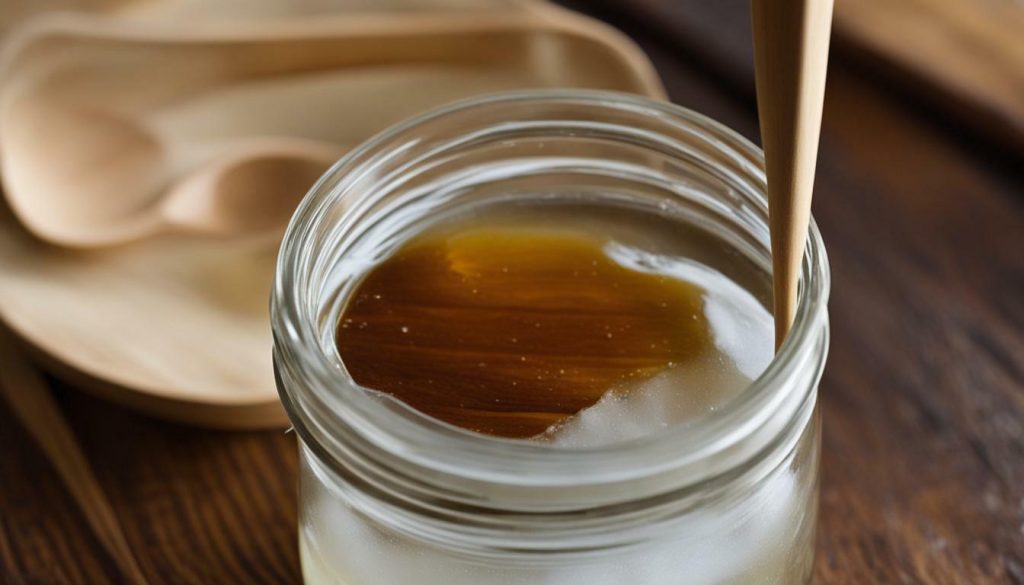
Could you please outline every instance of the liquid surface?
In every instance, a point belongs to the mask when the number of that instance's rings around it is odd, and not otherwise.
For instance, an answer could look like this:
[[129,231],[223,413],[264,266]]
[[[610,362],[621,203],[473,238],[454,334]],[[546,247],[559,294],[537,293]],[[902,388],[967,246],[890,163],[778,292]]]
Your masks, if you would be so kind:
[[771,319],[757,299],[719,272],[680,253],[708,247],[658,229],[679,229],[679,225],[652,223],[642,212],[583,209],[552,208],[491,210],[440,223],[413,237],[363,278],[339,317],[336,347],[348,371],[359,385],[385,393],[430,416],[468,430],[511,438],[535,438],[581,446],[640,435],[710,410],[746,386],[771,357]]

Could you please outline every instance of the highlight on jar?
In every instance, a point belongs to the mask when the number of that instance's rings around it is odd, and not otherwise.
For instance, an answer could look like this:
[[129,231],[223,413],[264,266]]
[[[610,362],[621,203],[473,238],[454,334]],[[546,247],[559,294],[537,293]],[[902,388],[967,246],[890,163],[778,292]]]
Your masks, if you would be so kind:
[[281,246],[272,301],[275,373],[281,398],[300,441],[299,543],[304,580],[311,584],[531,585],[808,583],[814,556],[820,440],[817,392],[828,349],[829,268],[822,241],[811,220],[797,264],[799,289],[784,325],[778,322],[780,295],[789,295],[773,267],[773,232],[762,152],[728,128],[682,107],[625,94],[571,90],[502,94],[460,102],[392,127],[352,151],[319,180],[297,209]]

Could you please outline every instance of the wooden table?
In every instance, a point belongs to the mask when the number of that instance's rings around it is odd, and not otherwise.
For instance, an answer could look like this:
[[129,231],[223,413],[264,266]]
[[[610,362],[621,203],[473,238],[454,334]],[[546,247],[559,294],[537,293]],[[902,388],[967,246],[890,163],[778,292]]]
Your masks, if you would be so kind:
[[[820,391],[824,417],[824,473],[815,583],[1024,584],[1024,177],[1021,153],[1009,153],[963,131],[955,119],[937,115],[875,75],[840,38],[833,52],[814,212],[829,249],[833,272],[831,357]],[[282,432],[218,433],[169,424],[139,416],[55,383],[62,403],[117,512],[150,583],[297,583],[300,579],[296,546],[296,440]],[[757,136],[745,0],[652,0],[581,2],[578,6],[612,22],[637,38],[656,62],[675,102],[715,117],[754,140]],[[102,583],[123,581],[54,474],[4,404],[0,408],[0,583]]]

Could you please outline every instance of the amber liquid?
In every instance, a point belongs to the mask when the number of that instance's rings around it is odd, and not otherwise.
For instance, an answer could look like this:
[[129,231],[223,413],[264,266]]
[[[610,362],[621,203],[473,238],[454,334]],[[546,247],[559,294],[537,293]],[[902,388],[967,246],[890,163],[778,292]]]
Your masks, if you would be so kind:
[[[611,220],[622,226],[622,214],[608,213],[596,220],[567,209],[514,213],[482,213],[438,224],[412,237],[362,279],[339,317],[336,340],[340,358],[357,383],[393,396],[429,416],[472,431],[512,438],[535,437],[598,402],[610,390],[630,387],[657,374],[715,352],[713,332],[704,311],[702,287],[674,276],[626,265],[609,254],[610,245],[628,236],[609,228]],[[637,234],[652,226],[640,225]]]

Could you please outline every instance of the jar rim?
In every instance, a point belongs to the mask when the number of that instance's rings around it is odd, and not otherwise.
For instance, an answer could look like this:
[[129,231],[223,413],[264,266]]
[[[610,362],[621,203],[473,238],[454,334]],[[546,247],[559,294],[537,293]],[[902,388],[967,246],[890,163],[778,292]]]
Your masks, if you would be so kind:
[[[425,417],[409,418],[384,407],[321,352],[319,332],[313,319],[305,318],[301,310],[305,303],[294,279],[297,273],[311,268],[306,257],[312,231],[323,218],[323,208],[340,194],[334,180],[359,168],[358,162],[398,137],[430,122],[474,109],[526,102],[580,104],[596,107],[623,108],[664,119],[706,134],[718,153],[744,163],[763,195],[765,178],[761,151],[742,136],[715,120],[677,105],[617,92],[572,89],[517,91],[469,98],[414,117],[379,133],[336,162],[307,193],[287,227],[279,255],[271,303],[271,316],[277,368],[285,367],[334,412],[337,420],[380,449],[419,468],[502,485],[553,487],[626,481],[693,464],[721,449],[724,442],[739,441],[764,424],[789,394],[799,392],[799,385],[788,383],[814,345],[822,343],[823,330],[827,330],[827,302],[830,285],[830,272],[822,238],[812,218],[802,267],[801,292],[792,329],[766,369],[739,396],[720,409],[683,425],[672,426],[639,438],[600,446],[572,449],[474,434]],[[306,415],[281,383],[281,397],[296,428]],[[819,375],[824,363],[824,350],[813,365]]]

